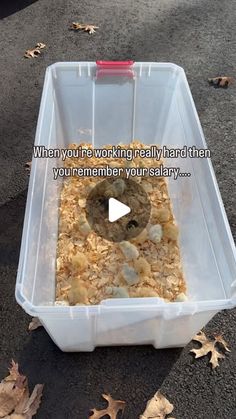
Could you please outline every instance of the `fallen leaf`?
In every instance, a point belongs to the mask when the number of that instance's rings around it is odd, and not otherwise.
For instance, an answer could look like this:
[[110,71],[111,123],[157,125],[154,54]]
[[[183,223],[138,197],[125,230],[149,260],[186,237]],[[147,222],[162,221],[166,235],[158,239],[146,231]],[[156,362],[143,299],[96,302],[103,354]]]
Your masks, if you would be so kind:
[[194,336],[193,340],[199,342],[202,346],[198,349],[193,349],[189,351],[195,354],[195,358],[199,358],[204,356],[208,354],[209,352],[211,355],[210,360],[210,364],[211,364],[213,369],[219,366],[219,359],[222,359],[226,357],[218,351],[216,345],[220,343],[224,348],[226,351],[230,352],[229,348],[228,348],[226,343],[222,336],[220,335],[215,336],[214,341],[210,340],[206,337],[205,333],[201,331],[200,333],[195,336]]
[[18,368],[18,364],[12,360],[12,363],[8,373],[10,373],[6,378],[1,381],[0,386],[0,417],[2,418],[12,413],[24,395],[26,389],[28,385],[26,377],[20,374]]
[[4,418],[5,416],[10,414],[15,408],[19,402],[24,393],[24,389],[23,389],[16,387],[14,382],[1,382],[0,385],[0,418]]
[[39,319],[37,317],[33,317],[29,325],[28,330],[31,331],[38,329],[38,328],[43,326]]
[[225,341],[221,335],[215,335],[214,337],[216,342],[219,344],[221,344],[227,352],[231,352],[226,341]]
[[84,29],[84,31],[86,31],[90,34],[92,34],[96,32],[95,29],[97,29],[100,27],[93,25],[86,25]]
[[24,55],[25,58],[33,58],[38,57],[41,53],[41,49],[45,48],[46,46],[46,44],[40,42],[36,44],[35,48],[30,49],[26,50],[26,51]]
[[148,401],[146,407],[145,411],[143,413],[139,418],[140,419],[165,419],[167,414],[168,415],[173,411],[174,407],[158,390],[153,397],[153,398]]
[[71,28],[72,29],[77,30],[84,29],[84,25],[77,22],[73,22]]
[[219,77],[211,78],[208,79],[209,83],[215,86],[216,87],[227,87],[234,82],[234,78],[232,77],[223,76]]
[[8,376],[4,379],[5,383],[7,381],[16,381],[19,377],[20,376],[18,363],[15,363],[14,359],[13,361],[12,359],[11,367],[9,369],[9,374],[10,372],[9,376]]
[[17,415],[17,414],[22,415],[24,410],[25,409],[29,399],[29,389],[27,384],[27,388],[26,386],[25,391],[18,404],[17,405],[14,410],[14,414]]
[[41,400],[43,388],[43,385],[40,384],[36,385],[30,397],[29,396],[28,380],[25,376],[20,374],[19,371],[18,364],[13,361],[9,370],[10,374],[4,379],[0,382],[0,418],[7,419],[31,419],[36,413],[39,407]]
[[121,411],[123,412],[125,407],[126,402],[119,400],[115,400],[109,395],[103,394],[102,396],[108,403],[108,407],[105,409],[99,411],[95,409],[92,409],[92,414],[89,418],[93,419],[97,419],[102,418],[106,415],[108,415],[110,419],[116,419],[117,417],[118,412]]
[[40,42],[36,44],[36,48],[37,47],[41,49],[42,49],[46,47],[46,44]]
[[42,394],[44,386],[45,385],[39,384],[37,384],[34,388],[34,389],[24,409],[22,413],[24,413],[26,418],[26,419],[30,419],[36,414],[41,402]]
[[90,34],[92,34],[96,32],[95,29],[98,29],[99,27],[94,25],[88,24],[81,24],[77,22],[73,22],[71,28],[71,29],[78,30],[83,30],[89,33]]
[[26,50],[26,51],[24,55],[25,58],[33,58],[38,57],[41,53],[40,48],[37,47],[32,49]]

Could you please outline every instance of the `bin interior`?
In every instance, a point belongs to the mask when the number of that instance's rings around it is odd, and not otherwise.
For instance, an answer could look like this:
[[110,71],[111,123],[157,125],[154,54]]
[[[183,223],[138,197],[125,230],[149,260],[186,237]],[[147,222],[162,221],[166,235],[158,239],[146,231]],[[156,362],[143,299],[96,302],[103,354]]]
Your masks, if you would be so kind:
[[[136,63],[132,69],[132,75],[124,69],[119,71],[113,70],[100,74],[94,63],[59,63],[50,67],[47,72],[39,118],[35,144],[44,145],[49,148],[62,148],[73,142],[90,142],[96,147],[108,144],[127,143],[135,139],[147,144],[156,144],[180,148],[194,145],[202,149],[205,145],[204,140],[183,70],[178,66],[167,64]],[[169,190],[175,215],[180,231],[180,245],[184,271],[188,289],[189,301],[213,301],[230,299],[233,295],[236,275],[235,261],[233,251],[232,239],[222,206],[209,161],[205,159],[179,159],[167,160],[166,165],[181,167],[182,172],[190,172],[192,177],[173,179],[169,178]],[[62,180],[53,180],[52,167],[62,166],[62,162],[55,159],[33,159],[25,221],[27,227],[24,230],[20,281],[22,294],[33,306],[52,305],[55,299],[55,266],[58,224],[58,208]]]

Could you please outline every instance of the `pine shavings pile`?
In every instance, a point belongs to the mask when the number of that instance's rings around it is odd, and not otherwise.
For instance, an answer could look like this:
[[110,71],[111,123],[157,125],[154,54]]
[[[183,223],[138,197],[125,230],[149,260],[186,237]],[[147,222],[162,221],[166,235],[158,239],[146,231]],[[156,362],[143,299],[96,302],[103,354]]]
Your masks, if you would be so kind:
[[[99,304],[103,299],[116,298],[160,297],[168,301],[185,301],[186,286],[183,274],[178,239],[178,228],[175,222],[168,192],[166,179],[162,177],[152,177],[134,178],[143,188],[148,195],[151,205],[150,229],[144,229],[141,234],[130,241],[126,241],[119,243],[110,242],[99,236],[91,230],[86,218],[85,206],[88,194],[94,186],[105,178],[85,177],[69,177],[64,182],[61,195],[56,270],[57,275],[56,298],[56,303],[75,305]],[[100,158],[69,158],[65,160],[65,167],[102,167],[107,165],[119,167],[123,167],[128,162],[124,159]],[[145,158],[145,166],[156,166],[164,163],[151,158]],[[121,147],[128,148],[148,148],[141,143],[137,141]],[[135,190],[129,197],[130,207],[137,205],[137,194]],[[135,158],[129,163],[136,167],[144,164],[142,158]],[[77,149],[80,145],[84,148],[91,148],[90,144],[83,143],[79,144],[71,144],[68,148]],[[105,148],[113,147],[109,145]]]

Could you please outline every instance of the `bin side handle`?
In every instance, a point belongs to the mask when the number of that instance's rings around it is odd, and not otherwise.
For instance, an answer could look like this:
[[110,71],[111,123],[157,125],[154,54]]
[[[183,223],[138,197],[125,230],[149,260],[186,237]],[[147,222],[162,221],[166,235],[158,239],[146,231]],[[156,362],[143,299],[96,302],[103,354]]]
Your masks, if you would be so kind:
[[99,79],[106,77],[125,77],[133,79],[134,77],[134,73],[132,69],[133,61],[96,61],[97,67],[96,74],[96,78]]
[[108,69],[115,69],[131,67],[134,63],[135,62],[131,60],[125,61],[109,61],[97,60],[96,63],[99,68]]

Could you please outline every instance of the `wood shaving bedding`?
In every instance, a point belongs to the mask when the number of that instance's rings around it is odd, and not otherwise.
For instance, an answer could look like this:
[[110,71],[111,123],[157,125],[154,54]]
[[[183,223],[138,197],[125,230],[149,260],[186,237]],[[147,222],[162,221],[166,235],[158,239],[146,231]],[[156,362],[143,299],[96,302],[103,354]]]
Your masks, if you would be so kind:
[[[111,242],[97,235],[90,227],[86,219],[85,207],[88,194],[93,187],[104,179],[100,177],[71,177],[65,179],[62,187],[60,209],[56,272],[56,301],[74,305],[85,305],[98,304],[103,300],[109,298],[118,298],[159,297],[169,301],[186,301],[186,285],[183,274],[178,239],[178,228],[175,222],[169,197],[166,179],[162,177],[146,177],[135,179],[145,190],[149,197],[152,207],[149,225],[138,236],[128,241],[119,243]],[[128,162],[124,159],[98,158],[93,157],[80,159],[74,158],[67,158],[64,163],[65,167],[124,166],[128,165],[152,167],[164,164],[162,160],[136,158]],[[121,147],[127,148],[148,148],[138,141]],[[68,148],[74,149],[80,147],[92,148],[90,144],[83,143],[81,144],[71,144]],[[105,148],[111,148],[108,144]]]

